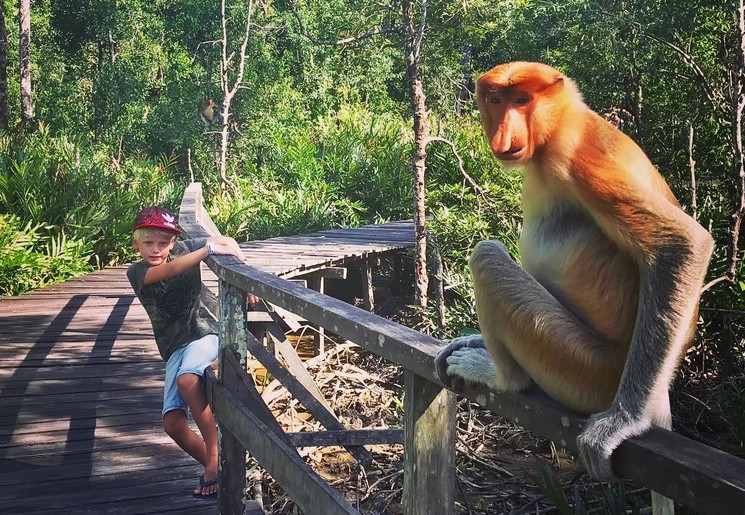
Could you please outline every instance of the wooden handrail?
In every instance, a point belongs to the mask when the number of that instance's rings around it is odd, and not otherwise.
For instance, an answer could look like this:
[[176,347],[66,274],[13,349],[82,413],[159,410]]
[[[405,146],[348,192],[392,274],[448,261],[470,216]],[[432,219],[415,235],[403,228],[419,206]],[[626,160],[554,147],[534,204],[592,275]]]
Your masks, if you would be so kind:
[[[246,265],[235,258],[218,256],[208,260],[208,264],[221,280],[240,291],[252,293],[340,336],[356,343],[368,350],[405,367],[412,374],[412,394],[425,396],[427,406],[439,395],[439,389],[444,388],[435,374],[434,359],[443,342],[338,300],[326,296]],[[720,514],[741,512],[745,503],[745,460],[666,430],[654,429],[642,436],[626,440],[613,454],[614,470],[621,475],[703,513]],[[536,387],[519,394],[493,392],[484,387],[468,387],[458,394],[564,447],[576,450],[576,438],[587,419],[571,412],[548,397]],[[187,191],[181,206],[180,225],[189,236],[209,235],[211,221],[198,220],[196,213],[206,216],[201,204],[201,188],[193,184]],[[454,474],[454,470],[435,469],[447,475]],[[426,513],[409,506],[409,513]],[[449,438],[453,436],[440,433],[437,438]],[[405,468],[405,474],[416,468]],[[416,380],[424,381],[417,387]]]

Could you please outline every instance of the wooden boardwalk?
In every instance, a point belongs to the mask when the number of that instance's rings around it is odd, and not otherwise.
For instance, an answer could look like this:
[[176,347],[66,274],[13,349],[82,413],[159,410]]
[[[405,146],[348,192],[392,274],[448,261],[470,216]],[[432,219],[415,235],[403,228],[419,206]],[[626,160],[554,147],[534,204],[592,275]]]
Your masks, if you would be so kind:
[[[126,266],[121,265],[20,296],[0,298],[0,513],[215,513],[217,502],[192,499],[191,493],[202,468],[184,453],[161,430],[161,417],[163,364],[157,352],[147,316],[132,292],[125,275]],[[247,263],[286,278],[343,263],[348,260],[410,247],[413,243],[413,224],[405,222],[254,242],[242,245]],[[209,285],[214,286],[214,274],[204,274]]]

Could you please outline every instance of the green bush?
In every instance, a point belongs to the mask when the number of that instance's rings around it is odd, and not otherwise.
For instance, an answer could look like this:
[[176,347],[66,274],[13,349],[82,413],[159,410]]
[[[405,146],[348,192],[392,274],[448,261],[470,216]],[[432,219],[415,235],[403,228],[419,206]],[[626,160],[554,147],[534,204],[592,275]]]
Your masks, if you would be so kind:
[[81,240],[68,238],[63,234],[55,232],[52,226],[37,224],[30,222],[23,224],[19,218],[13,215],[0,215],[0,295],[16,295],[79,275],[93,269],[89,264],[92,251],[92,243]]
[[[70,242],[85,242],[86,252],[73,253],[76,257],[87,256],[87,266],[94,268],[118,263],[132,258],[129,242],[132,222],[139,208],[155,203],[174,208],[178,207],[186,183],[175,176],[175,160],[163,157],[155,161],[135,156],[128,159],[113,160],[112,151],[103,146],[98,146],[83,135],[72,136],[64,133],[53,135],[43,123],[38,130],[23,138],[0,137],[0,214],[15,215],[20,224],[35,234],[45,230],[50,244],[48,256],[68,255]],[[34,251],[38,253],[46,252],[38,240],[34,240]],[[30,262],[25,262],[24,269],[28,268]]]

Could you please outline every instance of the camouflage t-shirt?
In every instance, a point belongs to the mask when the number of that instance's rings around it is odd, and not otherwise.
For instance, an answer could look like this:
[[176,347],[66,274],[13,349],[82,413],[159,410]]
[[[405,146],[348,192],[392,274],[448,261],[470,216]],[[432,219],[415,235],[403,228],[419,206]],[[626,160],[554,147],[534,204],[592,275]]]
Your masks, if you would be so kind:
[[[154,283],[143,285],[144,277],[150,266],[146,261],[139,261],[129,266],[127,276],[134,291],[150,318],[155,338],[161,356],[166,362],[174,351],[208,334],[218,334],[218,323],[208,307],[214,308],[213,296],[202,283],[199,264],[184,272],[169,279]],[[171,253],[174,258],[200,248],[206,244],[206,239],[196,239],[176,242]]]

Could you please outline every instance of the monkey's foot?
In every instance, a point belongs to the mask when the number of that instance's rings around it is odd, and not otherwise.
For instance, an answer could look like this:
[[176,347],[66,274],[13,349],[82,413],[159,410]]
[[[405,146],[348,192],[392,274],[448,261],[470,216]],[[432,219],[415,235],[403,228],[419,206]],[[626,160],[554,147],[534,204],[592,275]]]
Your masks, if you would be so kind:
[[611,457],[613,452],[624,440],[641,434],[648,430],[652,424],[648,421],[635,419],[632,415],[621,410],[612,408],[608,411],[591,416],[587,425],[577,439],[578,446],[582,460],[590,476],[599,481],[620,481],[620,478],[612,471]]
[[[462,389],[465,381],[472,383],[480,382],[487,384],[494,379],[496,372],[492,361],[484,346],[483,338],[479,335],[472,335],[453,339],[446,347],[440,350],[435,359],[436,371],[441,381],[447,386],[457,390]],[[470,376],[471,368],[479,369],[484,367],[483,359],[486,359],[486,365],[491,368],[491,376],[485,381],[478,379],[484,375],[483,370],[476,370],[477,377]],[[467,356],[474,351],[475,356]]]

